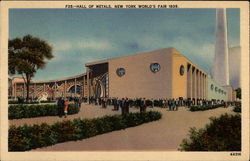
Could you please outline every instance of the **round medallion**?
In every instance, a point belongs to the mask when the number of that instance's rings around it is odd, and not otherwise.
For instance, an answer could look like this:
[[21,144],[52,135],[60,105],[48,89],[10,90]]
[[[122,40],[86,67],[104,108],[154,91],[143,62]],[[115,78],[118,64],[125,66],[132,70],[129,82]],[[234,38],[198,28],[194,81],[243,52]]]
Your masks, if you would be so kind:
[[179,71],[181,76],[185,74],[184,73],[185,70],[183,65],[180,66],[180,71]]
[[120,75],[120,77],[124,75],[125,75],[125,69],[123,68],[118,68],[116,72],[119,77]]
[[159,71],[160,69],[160,65],[157,63],[152,63],[150,66],[151,71],[154,72],[154,73]]

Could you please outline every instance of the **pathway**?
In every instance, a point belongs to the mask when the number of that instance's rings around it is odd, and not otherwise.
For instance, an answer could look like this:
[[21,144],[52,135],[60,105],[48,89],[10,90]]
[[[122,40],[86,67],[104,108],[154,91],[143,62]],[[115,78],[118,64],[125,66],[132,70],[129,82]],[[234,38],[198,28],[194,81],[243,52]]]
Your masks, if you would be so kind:
[[[177,111],[167,111],[166,109],[158,108],[153,109],[162,112],[163,116],[161,120],[148,123],[135,127],[128,128],[124,130],[115,131],[108,133],[85,139],[78,141],[72,141],[58,144],[51,146],[33,150],[31,151],[139,151],[152,150],[156,151],[160,150],[169,151],[176,151],[184,138],[186,138],[190,127],[194,127],[199,128],[204,127],[205,124],[209,123],[209,118],[212,116],[219,116],[224,113],[229,113],[234,114],[231,107],[227,108],[219,108],[211,110],[195,112],[190,112],[185,108],[181,108]],[[88,105],[82,109],[85,109],[79,115],[83,114],[86,117],[94,117],[98,116],[103,115],[103,113],[111,114],[116,112],[110,110],[110,107],[108,110],[102,109],[98,107],[92,107]]]

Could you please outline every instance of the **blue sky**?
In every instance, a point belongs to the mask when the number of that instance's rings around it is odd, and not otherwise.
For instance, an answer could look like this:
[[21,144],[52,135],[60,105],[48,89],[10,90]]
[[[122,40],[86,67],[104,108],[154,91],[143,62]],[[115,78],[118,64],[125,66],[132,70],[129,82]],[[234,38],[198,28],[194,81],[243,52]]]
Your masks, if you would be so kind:
[[[29,34],[45,40],[53,46],[53,53],[55,57],[47,63],[46,68],[37,72],[33,80],[51,80],[80,74],[85,72],[85,63],[110,58],[119,57],[152,50],[173,47],[177,49],[192,61],[209,73],[214,54],[215,30],[215,9],[10,9],[9,14],[9,39],[11,39]],[[240,9],[227,9],[228,27],[228,36],[229,46],[235,46],[240,45]]]

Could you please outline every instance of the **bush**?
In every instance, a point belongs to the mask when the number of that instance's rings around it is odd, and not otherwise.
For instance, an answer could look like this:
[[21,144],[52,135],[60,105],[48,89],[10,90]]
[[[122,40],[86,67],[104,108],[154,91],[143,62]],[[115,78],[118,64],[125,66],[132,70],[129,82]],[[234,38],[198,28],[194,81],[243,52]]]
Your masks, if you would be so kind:
[[[13,119],[28,118],[46,116],[55,116],[59,115],[59,109],[57,105],[53,104],[53,105],[46,104],[44,105],[10,105],[8,109],[8,115],[9,119]],[[74,104],[69,104],[68,113],[69,115],[78,113],[80,109],[81,108]]]
[[83,139],[112,131],[124,129],[130,127],[136,126],[144,123],[161,119],[162,115],[160,112],[152,111],[137,113],[132,113],[121,115],[105,116],[101,118],[87,119],[83,119],[77,118],[72,121],[68,120],[69,121],[58,122],[52,125],[49,125],[44,123],[40,125],[27,126],[27,125],[16,127],[12,125],[9,129],[9,135],[8,139],[9,151],[25,151],[36,148],[52,145],[57,143],[75,140]]
[[234,106],[233,110],[234,112],[241,113],[241,105],[238,105]]
[[191,112],[196,111],[203,111],[213,109],[220,107],[223,107],[225,105],[223,104],[218,104],[214,105],[210,105],[196,106],[190,106],[190,111],[193,111]]
[[[9,101],[8,100],[8,104],[22,104],[20,102],[13,100]],[[24,104],[39,104],[39,103],[38,101],[31,101],[27,102],[22,103]],[[56,103],[56,101],[41,101],[40,103],[51,103]]]
[[241,116],[239,115],[232,115],[224,114],[217,118],[210,118],[211,122],[206,127],[201,129],[191,128],[189,132],[189,139],[184,139],[181,144],[179,150],[183,151],[241,151]]

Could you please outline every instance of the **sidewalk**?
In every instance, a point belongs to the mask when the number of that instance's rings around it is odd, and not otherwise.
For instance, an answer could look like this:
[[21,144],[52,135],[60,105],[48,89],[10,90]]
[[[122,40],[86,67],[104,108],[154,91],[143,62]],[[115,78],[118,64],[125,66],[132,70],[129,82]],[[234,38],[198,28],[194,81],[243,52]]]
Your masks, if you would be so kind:
[[[140,151],[144,150],[157,151],[177,151],[178,148],[183,139],[187,137],[188,132],[191,127],[201,128],[205,126],[205,124],[209,123],[209,117],[214,116],[219,116],[224,113],[235,114],[232,110],[232,107],[226,108],[219,108],[211,110],[195,112],[189,112],[186,108],[182,107],[177,111],[167,111],[166,109],[158,108],[153,109],[162,112],[163,116],[161,120],[143,124],[139,126],[128,128],[124,130],[115,131],[108,133],[85,139],[78,141],[72,141],[58,144],[51,146],[33,150],[31,151]],[[99,107],[92,107],[88,105],[81,109],[79,116],[86,117],[94,117],[103,115],[104,113],[109,114],[113,114],[118,112],[111,111],[110,108],[106,109],[102,109]],[[148,108],[149,111],[152,108]]]
[[[108,115],[121,114],[121,109],[118,110],[120,111],[113,111],[113,106],[109,106],[105,109],[106,108],[101,108],[101,106],[90,105],[88,104],[82,103],[81,108],[78,114],[68,115],[67,118],[56,116],[47,116],[43,117],[27,118],[19,119],[9,120],[9,126],[14,125],[18,126],[26,124],[29,125],[46,123],[48,124],[52,124],[59,121],[68,120],[72,120],[76,118],[88,118],[101,117],[105,115]],[[134,108],[130,108],[130,112],[139,112],[139,109]]]

